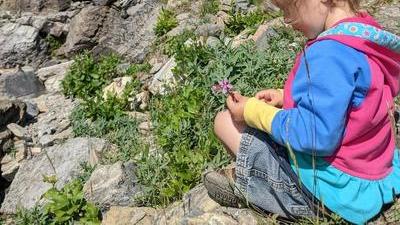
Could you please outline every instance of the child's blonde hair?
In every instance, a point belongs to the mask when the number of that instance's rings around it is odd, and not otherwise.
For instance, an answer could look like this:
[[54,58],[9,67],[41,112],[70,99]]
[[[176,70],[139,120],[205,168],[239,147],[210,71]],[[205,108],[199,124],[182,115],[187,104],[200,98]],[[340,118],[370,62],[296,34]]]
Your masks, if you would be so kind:
[[[297,4],[299,3],[301,4],[303,0],[272,0],[273,3],[279,7],[284,7],[297,8]],[[360,1],[362,0],[326,0],[332,4],[336,4],[337,2],[342,1],[348,2],[350,8],[353,12],[357,12],[359,10],[360,6]]]

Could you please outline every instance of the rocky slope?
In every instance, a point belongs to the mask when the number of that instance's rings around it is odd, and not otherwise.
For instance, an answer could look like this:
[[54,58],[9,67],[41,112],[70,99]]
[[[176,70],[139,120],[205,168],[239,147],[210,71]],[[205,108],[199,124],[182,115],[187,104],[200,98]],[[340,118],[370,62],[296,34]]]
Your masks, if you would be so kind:
[[[61,92],[60,82],[73,62],[71,59],[74,54],[86,50],[98,56],[112,52],[122,56],[129,62],[143,62],[146,58],[151,64],[152,70],[142,78],[148,82],[150,92],[155,93],[163,92],[161,83],[170,81],[172,76],[171,69],[175,66],[174,58],[152,54],[152,48],[157,39],[153,29],[162,6],[180,11],[177,17],[179,25],[165,35],[174,36],[188,29],[201,36],[211,45],[223,30],[227,12],[233,8],[230,1],[221,0],[221,11],[204,21],[199,16],[199,1],[195,1],[183,11],[182,0],[169,0],[166,4],[156,0],[94,0],[90,1],[30,0],[2,0],[0,4],[0,146],[1,170],[0,190],[1,214],[15,214],[18,207],[30,208],[42,201],[41,197],[52,185],[43,182],[43,175],[56,175],[58,179],[55,185],[60,188],[78,174],[83,161],[93,165],[99,164],[105,152],[115,151],[115,147],[102,138],[78,138],[73,135],[70,118],[71,111],[79,103],[64,96]],[[104,224],[246,224],[275,223],[275,218],[266,218],[248,209],[236,209],[222,207],[209,198],[203,186],[199,185],[185,195],[183,199],[164,209],[141,207],[132,207],[132,198],[141,190],[133,172],[136,165],[132,162],[117,162],[110,165],[98,165],[84,186],[85,198],[101,206]],[[382,24],[396,34],[400,34],[400,3],[396,0],[388,4],[377,5],[377,1],[369,1],[365,3]],[[240,35],[232,39],[236,46],[250,39],[254,40],[259,48],[266,48],[263,44],[270,34],[270,27],[279,22],[279,19],[260,26],[254,35],[244,37]],[[142,131],[146,134],[151,130],[146,114],[131,112],[136,117],[140,117]],[[144,90],[134,101],[142,109],[146,109],[149,92]],[[238,0],[236,6],[244,10],[251,10],[250,1]],[[384,216],[374,223],[383,225]],[[269,4],[265,4],[266,8],[274,8]],[[121,79],[114,82],[121,83]],[[127,65],[121,64],[121,68]]]

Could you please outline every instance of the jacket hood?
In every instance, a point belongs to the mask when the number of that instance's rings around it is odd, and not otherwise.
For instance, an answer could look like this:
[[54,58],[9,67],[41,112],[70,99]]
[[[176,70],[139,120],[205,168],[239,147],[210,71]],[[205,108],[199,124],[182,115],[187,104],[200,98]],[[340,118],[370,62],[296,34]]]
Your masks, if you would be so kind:
[[366,54],[369,58],[377,63],[385,76],[385,82],[391,89],[392,95],[395,96],[399,93],[400,86],[399,82],[400,74],[400,37],[383,29],[371,16],[366,13],[359,13],[356,17],[348,18],[340,21],[331,28],[322,33],[314,40],[310,41],[307,45],[309,45],[317,41],[329,39],[340,42]]

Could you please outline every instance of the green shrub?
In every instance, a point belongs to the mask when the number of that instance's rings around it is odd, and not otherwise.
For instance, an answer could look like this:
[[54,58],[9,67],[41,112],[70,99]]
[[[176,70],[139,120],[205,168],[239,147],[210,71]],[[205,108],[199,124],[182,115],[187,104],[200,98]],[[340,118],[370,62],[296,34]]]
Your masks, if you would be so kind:
[[64,93],[67,96],[77,97],[83,99],[89,98],[98,95],[102,90],[104,86],[114,78],[118,76],[117,70],[117,66],[120,62],[120,59],[115,55],[104,56],[97,63],[95,60],[89,53],[85,53],[75,57],[74,62],[71,66],[66,76],[62,82],[62,85]]
[[53,35],[48,34],[46,38],[45,39],[45,43],[46,41],[49,47],[49,49],[52,55],[54,55],[56,50],[60,48],[61,47],[63,43],[63,39],[54,37]]
[[216,14],[219,10],[220,3],[219,0],[204,0],[202,1],[201,10],[201,16],[205,16],[207,14],[212,14],[212,15]]
[[68,183],[61,189],[57,189],[55,186],[57,180],[56,176],[43,176],[44,182],[52,184],[52,186],[43,196],[45,204],[43,206],[35,205],[32,209],[18,208],[15,216],[13,217],[17,225],[43,225],[52,224],[56,225],[75,224],[79,221],[79,224],[88,225],[93,225],[100,224],[100,212],[98,208],[84,199],[83,184],[89,177],[94,168],[89,166],[86,162],[82,165],[81,163],[82,171],[78,178],[73,180]]
[[260,24],[261,24],[265,21],[269,20],[273,18],[273,15],[267,14],[263,12],[260,10],[255,10],[257,11],[250,12],[246,14],[239,12],[235,13],[231,12],[230,17],[228,21],[225,29],[225,33],[230,36],[235,36],[246,29],[248,29],[250,34],[254,34]]
[[73,130],[75,136],[90,137],[96,137],[103,138],[118,146],[118,152],[114,152],[106,153],[103,159],[105,163],[113,163],[120,160],[123,161],[128,161],[134,158],[146,148],[147,148],[140,139],[137,121],[125,115],[110,118],[99,117],[94,120],[87,120],[85,107],[79,106],[75,108],[71,114],[71,119]]
[[44,194],[44,198],[49,201],[44,207],[45,213],[49,218],[52,222],[52,224],[71,224],[75,221],[78,221],[82,224],[100,224],[100,212],[98,208],[91,203],[89,203],[84,199],[83,186],[82,182],[78,180],[74,180],[69,183],[59,190],[54,187],[50,189]]
[[19,208],[18,207],[16,214],[14,218],[15,223],[19,225],[45,225],[49,224],[48,221],[48,217],[45,213],[43,209],[37,206],[36,206],[31,209]]
[[176,16],[174,12],[166,9],[161,9],[161,11],[159,17],[158,17],[156,25],[154,29],[155,34],[160,37],[161,36],[162,36],[174,28],[178,25],[178,20],[177,22]]
[[[141,183],[147,187],[140,199],[144,203],[154,205],[165,205],[175,200],[180,199],[185,192],[196,185],[200,180],[201,173],[208,167],[217,167],[225,164],[229,161],[224,149],[213,134],[213,119],[217,111],[223,109],[225,100],[224,96],[215,96],[211,90],[211,86],[220,80],[227,78],[232,82],[237,90],[246,95],[252,95],[257,91],[264,88],[281,88],[289,70],[295,54],[298,48],[291,49],[287,47],[295,39],[295,34],[281,29],[279,36],[270,41],[270,48],[266,51],[258,51],[253,44],[244,45],[236,49],[223,45],[213,48],[200,45],[194,40],[192,45],[176,44],[184,42],[186,37],[177,37],[177,42],[169,49],[175,57],[177,65],[173,70],[174,74],[182,81],[178,87],[166,96],[156,96],[151,103],[151,114],[155,129],[156,140],[160,150],[156,155],[143,156],[138,176]],[[151,178],[145,175],[150,173],[154,175]],[[149,160],[153,162],[145,162]]]
[[117,69],[120,59],[115,55],[102,56],[97,63],[90,54],[86,53],[76,57],[75,60],[62,83],[63,90],[65,95],[79,98],[82,100],[81,104],[84,109],[86,118],[96,119],[99,117],[107,119],[122,116],[128,107],[128,98],[131,96],[136,94],[139,89],[139,81],[134,77],[133,81],[128,84],[125,89],[122,97],[108,96],[105,100],[103,97],[103,88],[110,83],[111,83],[113,78],[126,75],[129,76],[134,76],[138,72],[149,70],[150,64],[132,64],[124,74],[119,74]]
[[144,72],[149,73],[151,69],[151,65],[149,63],[146,63],[142,64],[133,64],[127,69],[126,74],[129,75],[135,75],[140,72]]

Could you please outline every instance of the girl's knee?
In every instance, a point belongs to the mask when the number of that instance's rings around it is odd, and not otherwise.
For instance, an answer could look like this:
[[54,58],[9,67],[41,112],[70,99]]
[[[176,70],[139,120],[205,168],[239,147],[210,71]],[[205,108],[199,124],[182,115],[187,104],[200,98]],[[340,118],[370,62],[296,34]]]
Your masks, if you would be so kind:
[[228,124],[231,119],[230,116],[231,118],[229,111],[225,110],[225,111],[218,112],[214,119],[214,132],[217,136],[218,137],[221,130],[224,127]]

